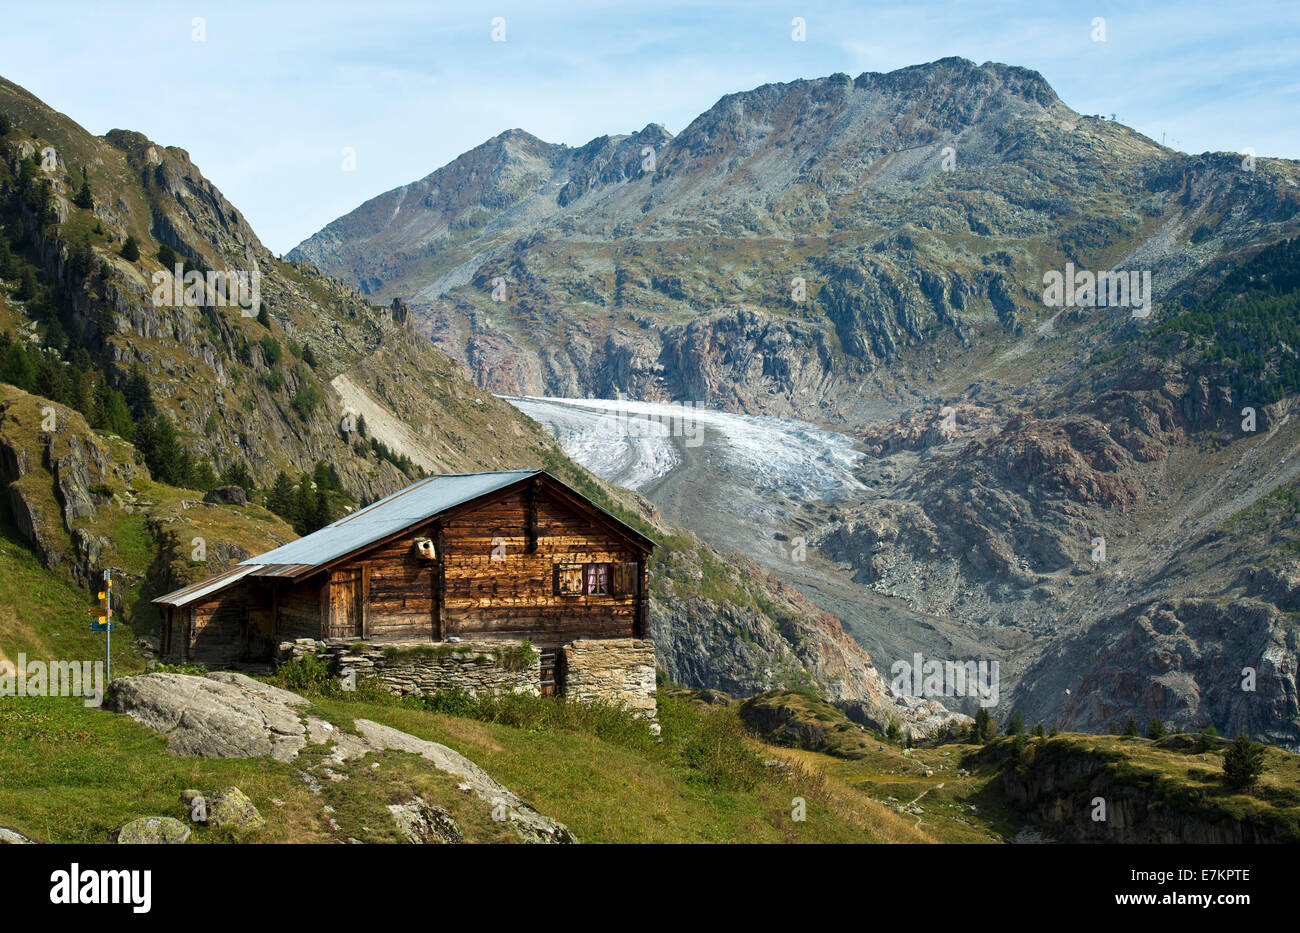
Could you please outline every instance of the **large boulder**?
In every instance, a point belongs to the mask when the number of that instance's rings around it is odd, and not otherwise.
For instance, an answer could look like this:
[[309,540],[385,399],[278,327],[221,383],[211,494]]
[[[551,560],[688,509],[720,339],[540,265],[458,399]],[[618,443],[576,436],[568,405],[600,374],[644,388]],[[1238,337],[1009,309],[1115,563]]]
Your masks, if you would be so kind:
[[269,756],[281,761],[291,761],[306,743],[305,726],[295,708],[309,705],[304,698],[237,673],[219,672],[200,677],[166,673],[156,673],[117,679],[110,684],[104,707],[130,716],[143,725],[168,737],[170,750],[177,755],[212,758],[243,758]]
[[203,501],[208,504],[223,504],[243,506],[247,504],[247,498],[245,490],[241,486],[235,485],[217,486],[205,493]]

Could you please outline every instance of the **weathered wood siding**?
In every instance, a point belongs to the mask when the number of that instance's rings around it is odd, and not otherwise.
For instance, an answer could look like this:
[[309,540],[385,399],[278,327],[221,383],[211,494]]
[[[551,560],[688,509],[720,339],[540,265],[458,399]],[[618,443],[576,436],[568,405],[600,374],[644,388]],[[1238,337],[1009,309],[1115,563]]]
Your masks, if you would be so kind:
[[276,641],[271,591],[268,585],[252,583],[237,586],[184,608],[173,610],[173,626],[170,638],[171,656],[176,657],[184,645],[186,660],[211,667],[217,667],[241,661],[257,661],[269,659],[274,651]]
[[638,594],[559,596],[554,593],[556,565],[563,563],[611,563],[637,561],[641,556],[622,539],[560,501],[543,487],[536,497],[536,547],[529,551],[529,490],[521,490],[444,523],[442,561],[445,580],[445,636],[519,638],[528,637],[537,645],[557,645],[579,638],[630,637],[637,634]]
[[323,575],[318,575],[305,581],[294,583],[283,581],[277,582],[278,591],[276,602],[278,640],[289,641],[299,638],[309,638],[318,639],[324,637],[322,602]]
[[419,529],[414,529],[398,539],[378,546],[346,565],[347,571],[359,574],[362,591],[362,608],[366,637],[386,639],[434,638],[434,621],[436,565],[416,552],[415,540],[420,537],[432,537],[429,529],[432,523],[427,522]]

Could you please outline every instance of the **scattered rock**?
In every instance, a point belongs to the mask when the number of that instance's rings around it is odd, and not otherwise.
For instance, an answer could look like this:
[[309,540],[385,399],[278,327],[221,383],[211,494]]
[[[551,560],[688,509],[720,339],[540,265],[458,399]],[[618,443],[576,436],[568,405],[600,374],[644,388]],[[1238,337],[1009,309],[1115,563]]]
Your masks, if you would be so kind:
[[180,793],[180,803],[185,807],[190,819],[197,823],[207,823],[209,816],[209,804],[202,792],[192,789],[186,789]]
[[190,828],[180,821],[170,817],[155,816],[137,819],[127,823],[119,829],[116,840],[118,844],[184,844],[190,838],[191,832]]
[[250,831],[264,828],[267,823],[249,798],[238,788],[232,786],[211,798],[207,821],[213,828],[229,828],[239,831]]
[[5,844],[30,844],[31,840],[16,831],[9,829],[0,827],[0,845]]
[[389,805],[388,810],[392,815],[400,833],[409,842],[415,844],[457,844],[463,842],[463,835],[448,810],[430,805],[417,795],[405,803]]

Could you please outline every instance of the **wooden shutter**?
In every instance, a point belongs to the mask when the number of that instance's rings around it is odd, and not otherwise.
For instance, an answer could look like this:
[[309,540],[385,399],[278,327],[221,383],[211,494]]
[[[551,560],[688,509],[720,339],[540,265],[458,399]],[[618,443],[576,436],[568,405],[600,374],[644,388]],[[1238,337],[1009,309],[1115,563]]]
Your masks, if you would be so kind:
[[584,564],[557,564],[555,570],[555,581],[554,594],[562,596],[575,596],[582,595],[585,591]]
[[614,564],[613,583],[613,595],[639,595],[639,583],[638,562],[620,562]]

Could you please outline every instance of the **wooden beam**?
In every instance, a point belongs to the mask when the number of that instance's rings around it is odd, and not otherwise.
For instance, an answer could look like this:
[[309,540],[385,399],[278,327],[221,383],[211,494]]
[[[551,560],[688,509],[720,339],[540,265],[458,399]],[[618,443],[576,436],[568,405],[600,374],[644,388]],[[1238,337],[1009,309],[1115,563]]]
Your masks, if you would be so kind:
[[446,549],[446,540],[444,532],[444,523],[440,520],[435,524],[436,534],[436,558],[434,570],[434,629],[433,636],[436,641],[444,641],[447,636],[446,601],[446,580],[445,571],[447,558]]
[[534,477],[528,488],[527,501],[526,530],[527,553],[535,553],[538,546],[538,490],[539,482],[538,478]]

